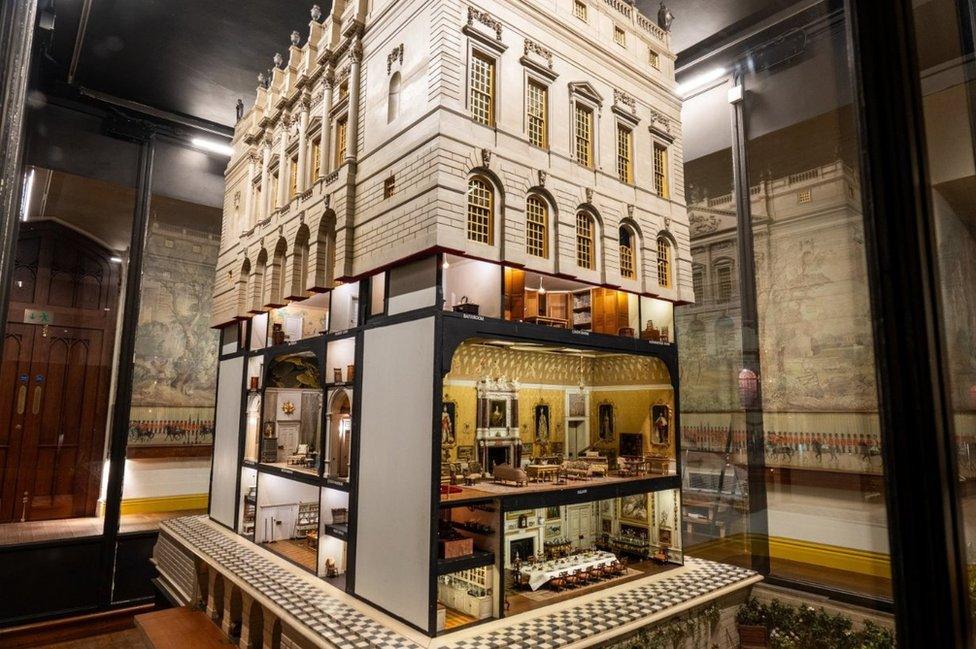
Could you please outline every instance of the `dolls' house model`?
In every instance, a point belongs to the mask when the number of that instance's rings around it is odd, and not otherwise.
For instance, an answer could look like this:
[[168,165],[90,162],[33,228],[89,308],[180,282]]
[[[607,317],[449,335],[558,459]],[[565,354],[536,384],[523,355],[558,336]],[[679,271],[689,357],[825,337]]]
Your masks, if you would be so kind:
[[[272,70],[260,75],[253,107],[240,117],[229,162],[213,322],[222,334],[209,517],[167,523],[156,551],[164,582],[179,592],[174,547],[195,547],[196,572],[218,570],[216,555],[248,572],[279,565],[292,584],[328,583],[346,598],[428,636],[474,627],[681,568],[679,390],[672,304],[693,300],[687,219],[681,183],[681,133],[666,10],[653,22],[623,0],[335,1],[328,17],[313,8],[307,34],[293,33],[287,56],[274,55]],[[197,580],[197,592],[231,631],[242,615],[222,606],[213,576]],[[231,580],[264,602],[268,570]],[[290,607],[282,606],[307,639],[317,627]],[[277,555],[274,560],[233,558],[257,546]]]

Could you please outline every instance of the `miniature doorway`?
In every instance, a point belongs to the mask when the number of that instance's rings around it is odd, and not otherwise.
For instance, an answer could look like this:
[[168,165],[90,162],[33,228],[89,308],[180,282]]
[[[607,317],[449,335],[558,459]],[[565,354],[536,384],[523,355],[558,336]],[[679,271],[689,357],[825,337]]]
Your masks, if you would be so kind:
[[329,425],[329,455],[327,473],[331,476],[348,480],[349,474],[349,465],[352,425],[351,412],[352,404],[348,390],[340,389],[333,392],[330,400],[328,413]]

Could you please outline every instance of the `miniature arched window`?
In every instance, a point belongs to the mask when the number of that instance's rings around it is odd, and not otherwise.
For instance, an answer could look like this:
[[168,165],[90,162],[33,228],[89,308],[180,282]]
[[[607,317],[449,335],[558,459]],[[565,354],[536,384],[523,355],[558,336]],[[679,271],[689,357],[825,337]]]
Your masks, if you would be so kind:
[[531,194],[526,200],[526,250],[527,254],[543,258],[548,258],[548,240],[549,236],[548,217],[548,208],[545,200],[537,194]]
[[266,249],[262,248],[259,253],[253,270],[249,276],[249,282],[250,286],[248,291],[249,297],[249,310],[253,313],[259,313],[264,311],[263,304],[264,277],[266,270],[268,255]]
[[636,279],[637,275],[636,234],[629,225],[624,225],[619,228],[619,243],[620,271],[621,277],[631,279]]
[[672,253],[671,244],[667,237],[662,235],[657,237],[657,273],[659,286],[663,288],[671,288],[673,283],[672,262]]
[[587,212],[582,210],[577,213],[576,226],[576,238],[577,248],[576,252],[577,264],[580,268],[591,270],[595,270],[596,266],[596,249],[595,245],[596,239],[595,233],[596,229],[594,217]]
[[401,75],[399,70],[392,75],[389,83],[388,100],[388,123],[393,121],[399,114],[401,83]]
[[490,182],[479,176],[473,176],[468,183],[467,208],[467,236],[468,240],[490,245],[493,243],[494,191]]

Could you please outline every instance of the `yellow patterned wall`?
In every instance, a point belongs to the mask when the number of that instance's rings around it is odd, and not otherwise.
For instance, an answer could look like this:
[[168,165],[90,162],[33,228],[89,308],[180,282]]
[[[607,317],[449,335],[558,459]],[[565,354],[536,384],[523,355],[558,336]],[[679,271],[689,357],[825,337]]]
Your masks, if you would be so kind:
[[[534,415],[536,403],[546,402],[550,409],[550,441],[565,443],[566,390],[576,390],[581,380],[581,364],[578,356],[539,351],[527,351],[465,343],[459,347],[454,357],[451,370],[445,378],[443,401],[455,402],[456,446],[450,450],[450,461],[456,461],[458,447],[471,447],[475,444],[476,389],[471,383],[487,376],[510,379],[526,385],[518,392],[520,433],[523,444],[534,444]],[[618,432],[643,432],[645,450],[650,450],[651,428],[650,411],[653,404],[665,403],[673,410],[673,392],[658,386],[670,385],[669,375],[663,363],[657,359],[637,356],[616,355],[612,356],[583,357],[582,362],[582,382],[590,389],[589,408],[589,429],[591,444],[616,452]],[[609,444],[599,445],[598,404],[605,401],[612,402],[615,415],[614,438]],[[601,389],[601,386],[655,386],[648,389]],[[540,388],[535,385],[552,386]]]

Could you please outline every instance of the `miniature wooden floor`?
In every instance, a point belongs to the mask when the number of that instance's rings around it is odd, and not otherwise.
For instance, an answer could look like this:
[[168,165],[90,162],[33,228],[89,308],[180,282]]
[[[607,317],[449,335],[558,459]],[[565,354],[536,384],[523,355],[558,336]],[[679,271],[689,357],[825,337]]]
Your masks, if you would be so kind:
[[300,539],[286,539],[263,544],[262,546],[272,552],[306,568],[314,573],[317,569],[316,563],[317,559],[316,550],[308,545],[307,541]]
[[546,492],[596,487],[604,485],[674,476],[674,473],[662,474],[655,473],[636,477],[624,477],[613,475],[602,477],[594,477],[584,480],[567,480],[562,484],[550,482],[531,482],[525,486],[516,486],[509,484],[493,482],[489,480],[478,483],[473,486],[453,485],[461,489],[460,493],[441,494],[441,502],[446,503],[539,492]]

